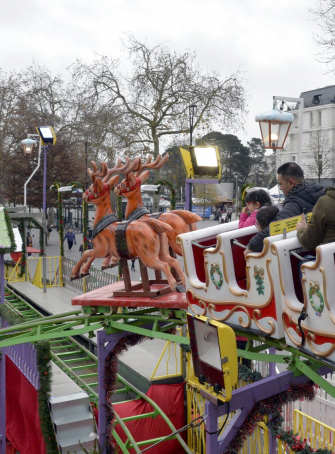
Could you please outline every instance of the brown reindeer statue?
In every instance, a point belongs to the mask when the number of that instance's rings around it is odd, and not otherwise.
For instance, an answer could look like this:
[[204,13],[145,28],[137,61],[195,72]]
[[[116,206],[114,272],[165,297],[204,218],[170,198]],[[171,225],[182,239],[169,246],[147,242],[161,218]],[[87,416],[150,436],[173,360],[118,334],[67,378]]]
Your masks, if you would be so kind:
[[[96,258],[104,258],[105,265],[109,262],[116,264],[120,258],[120,249],[116,243],[116,234],[117,228],[120,223],[112,210],[110,199],[110,191],[118,182],[119,176],[114,174],[123,170],[120,160],[114,169],[108,169],[106,162],[101,164],[101,170],[97,170],[96,162],[92,161],[93,172],[90,168],[87,171],[92,180],[92,184],[84,194],[85,200],[93,203],[96,207],[93,234],[93,248],[84,252],[81,258],[73,269],[71,275],[72,280],[87,276],[92,262]],[[170,267],[175,268],[184,285],[185,281],[182,269],[178,261],[170,256],[166,236],[162,234],[171,230],[170,226],[165,223],[155,219],[141,220],[129,222],[125,231],[124,241],[129,259],[139,258],[145,267],[164,272],[171,290],[176,290],[177,283],[170,271]]]
[[143,163],[140,158],[136,158],[132,163],[129,158],[125,164],[123,172],[126,178],[116,187],[115,192],[117,195],[121,195],[127,198],[127,205],[125,215],[125,219],[149,219],[153,217],[158,218],[172,227],[170,231],[166,232],[169,244],[173,251],[178,255],[182,255],[181,246],[176,241],[177,236],[184,233],[196,230],[195,223],[203,219],[196,214],[190,212],[186,210],[176,210],[150,215],[144,206],[141,195],[141,185],[148,179],[150,169],[159,169],[165,164],[169,157],[167,153],[164,157],[158,156],[156,160],[152,162],[152,155],[148,155],[147,161]]

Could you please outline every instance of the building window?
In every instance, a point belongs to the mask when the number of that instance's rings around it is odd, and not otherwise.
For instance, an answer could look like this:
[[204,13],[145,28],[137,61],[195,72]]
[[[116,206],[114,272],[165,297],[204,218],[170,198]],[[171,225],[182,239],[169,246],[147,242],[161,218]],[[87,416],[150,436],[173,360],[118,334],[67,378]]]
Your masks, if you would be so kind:
[[317,95],[315,95],[313,96],[312,105],[320,105],[321,101],[321,96],[323,95],[319,94]]
[[310,123],[309,127],[312,128],[313,126],[313,112],[310,112]]
[[322,175],[322,154],[318,154],[318,172],[319,176]]
[[322,113],[320,110],[318,113],[319,122],[319,126],[322,126]]
[[293,162],[296,162],[296,155],[292,155],[291,159],[292,159]]

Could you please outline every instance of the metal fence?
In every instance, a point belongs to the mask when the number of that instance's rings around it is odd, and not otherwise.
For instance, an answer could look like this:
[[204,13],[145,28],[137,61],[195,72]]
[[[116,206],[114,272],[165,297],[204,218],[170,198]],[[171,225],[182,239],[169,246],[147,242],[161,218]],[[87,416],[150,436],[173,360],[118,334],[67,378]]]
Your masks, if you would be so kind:
[[90,271],[90,275],[82,279],[77,279],[71,282],[71,274],[72,270],[77,263],[77,262],[68,258],[63,257],[62,264],[62,276],[63,284],[67,287],[72,289],[78,293],[85,293],[93,290],[99,288],[112,284],[118,281],[117,277],[111,274],[104,271],[98,270],[91,266]]

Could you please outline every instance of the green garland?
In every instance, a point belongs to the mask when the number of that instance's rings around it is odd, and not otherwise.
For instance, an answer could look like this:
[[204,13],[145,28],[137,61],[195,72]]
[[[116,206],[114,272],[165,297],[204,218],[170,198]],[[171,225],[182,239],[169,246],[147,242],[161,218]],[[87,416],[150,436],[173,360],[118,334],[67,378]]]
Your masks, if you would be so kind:
[[21,260],[19,276],[20,277],[24,276],[26,269],[26,260],[25,262],[26,256],[26,246],[25,227],[25,223],[23,219],[20,219],[19,228],[20,233],[22,238],[22,245]]
[[[46,452],[49,454],[59,454],[58,446],[56,440],[51,419],[50,412],[48,405],[48,398],[50,397],[51,387],[51,352],[50,343],[47,341],[40,341],[35,344],[37,353],[37,367],[39,374],[38,405],[39,420],[42,434],[46,447]],[[25,319],[15,313],[5,304],[0,305],[0,317],[4,318],[11,326],[25,322]]]
[[63,200],[61,194],[58,194],[58,221],[59,233],[60,249],[60,253],[61,257],[64,257],[64,242],[63,244],[64,230],[63,211]]
[[[122,195],[117,197],[117,216],[120,221],[121,221],[123,217],[122,202]],[[118,264],[118,279],[120,282],[122,275],[122,270],[121,259]]]
[[170,196],[171,210],[174,210],[176,205],[176,192],[173,185],[170,181],[163,179],[164,180],[159,180],[155,182],[155,185],[160,185],[157,192],[160,193],[160,187],[163,186],[167,186],[170,191]]
[[14,325],[24,323],[25,321],[24,317],[12,312],[12,310],[5,304],[0,304],[0,317],[6,320],[10,325]]
[[52,360],[50,344],[48,341],[40,341],[36,343],[37,357],[37,366],[39,374],[38,404],[39,417],[42,435],[46,446],[46,452],[49,454],[58,454],[59,452],[57,443],[54,432],[50,414],[50,410],[48,404],[48,400],[50,396],[51,388],[51,358]]
[[10,241],[11,245],[8,247],[0,247],[0,254],[4,255],[4,254],[12,252],[15,252],[16,248],[16,246],[13,229],[12,227],[12,223],[7,211],[4,208],[4,215]]

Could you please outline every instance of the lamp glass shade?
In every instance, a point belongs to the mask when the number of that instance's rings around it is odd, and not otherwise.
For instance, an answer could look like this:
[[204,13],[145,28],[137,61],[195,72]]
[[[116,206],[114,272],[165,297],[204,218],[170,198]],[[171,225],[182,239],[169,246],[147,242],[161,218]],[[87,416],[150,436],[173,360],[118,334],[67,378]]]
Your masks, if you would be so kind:
[[[203,323],[195,323],[196,336],[198,340],[198,351],[199,359],[209,365],[220,371],[222,371],[219,343],[217,328],[213,326],[209,326]],[[199,338],[203,340],[203,342],[199,342]]]
[[37,143],[35,140],[29,138],[21,141],[21,145],[22,143],[24,153],[28,155],[32,154],[34,145]]
[[264,149],[281,149],[284,147],[285,143],[291,124],[292,123],[280,123],[269,121],[259,121],[262,136],[263,144]]

